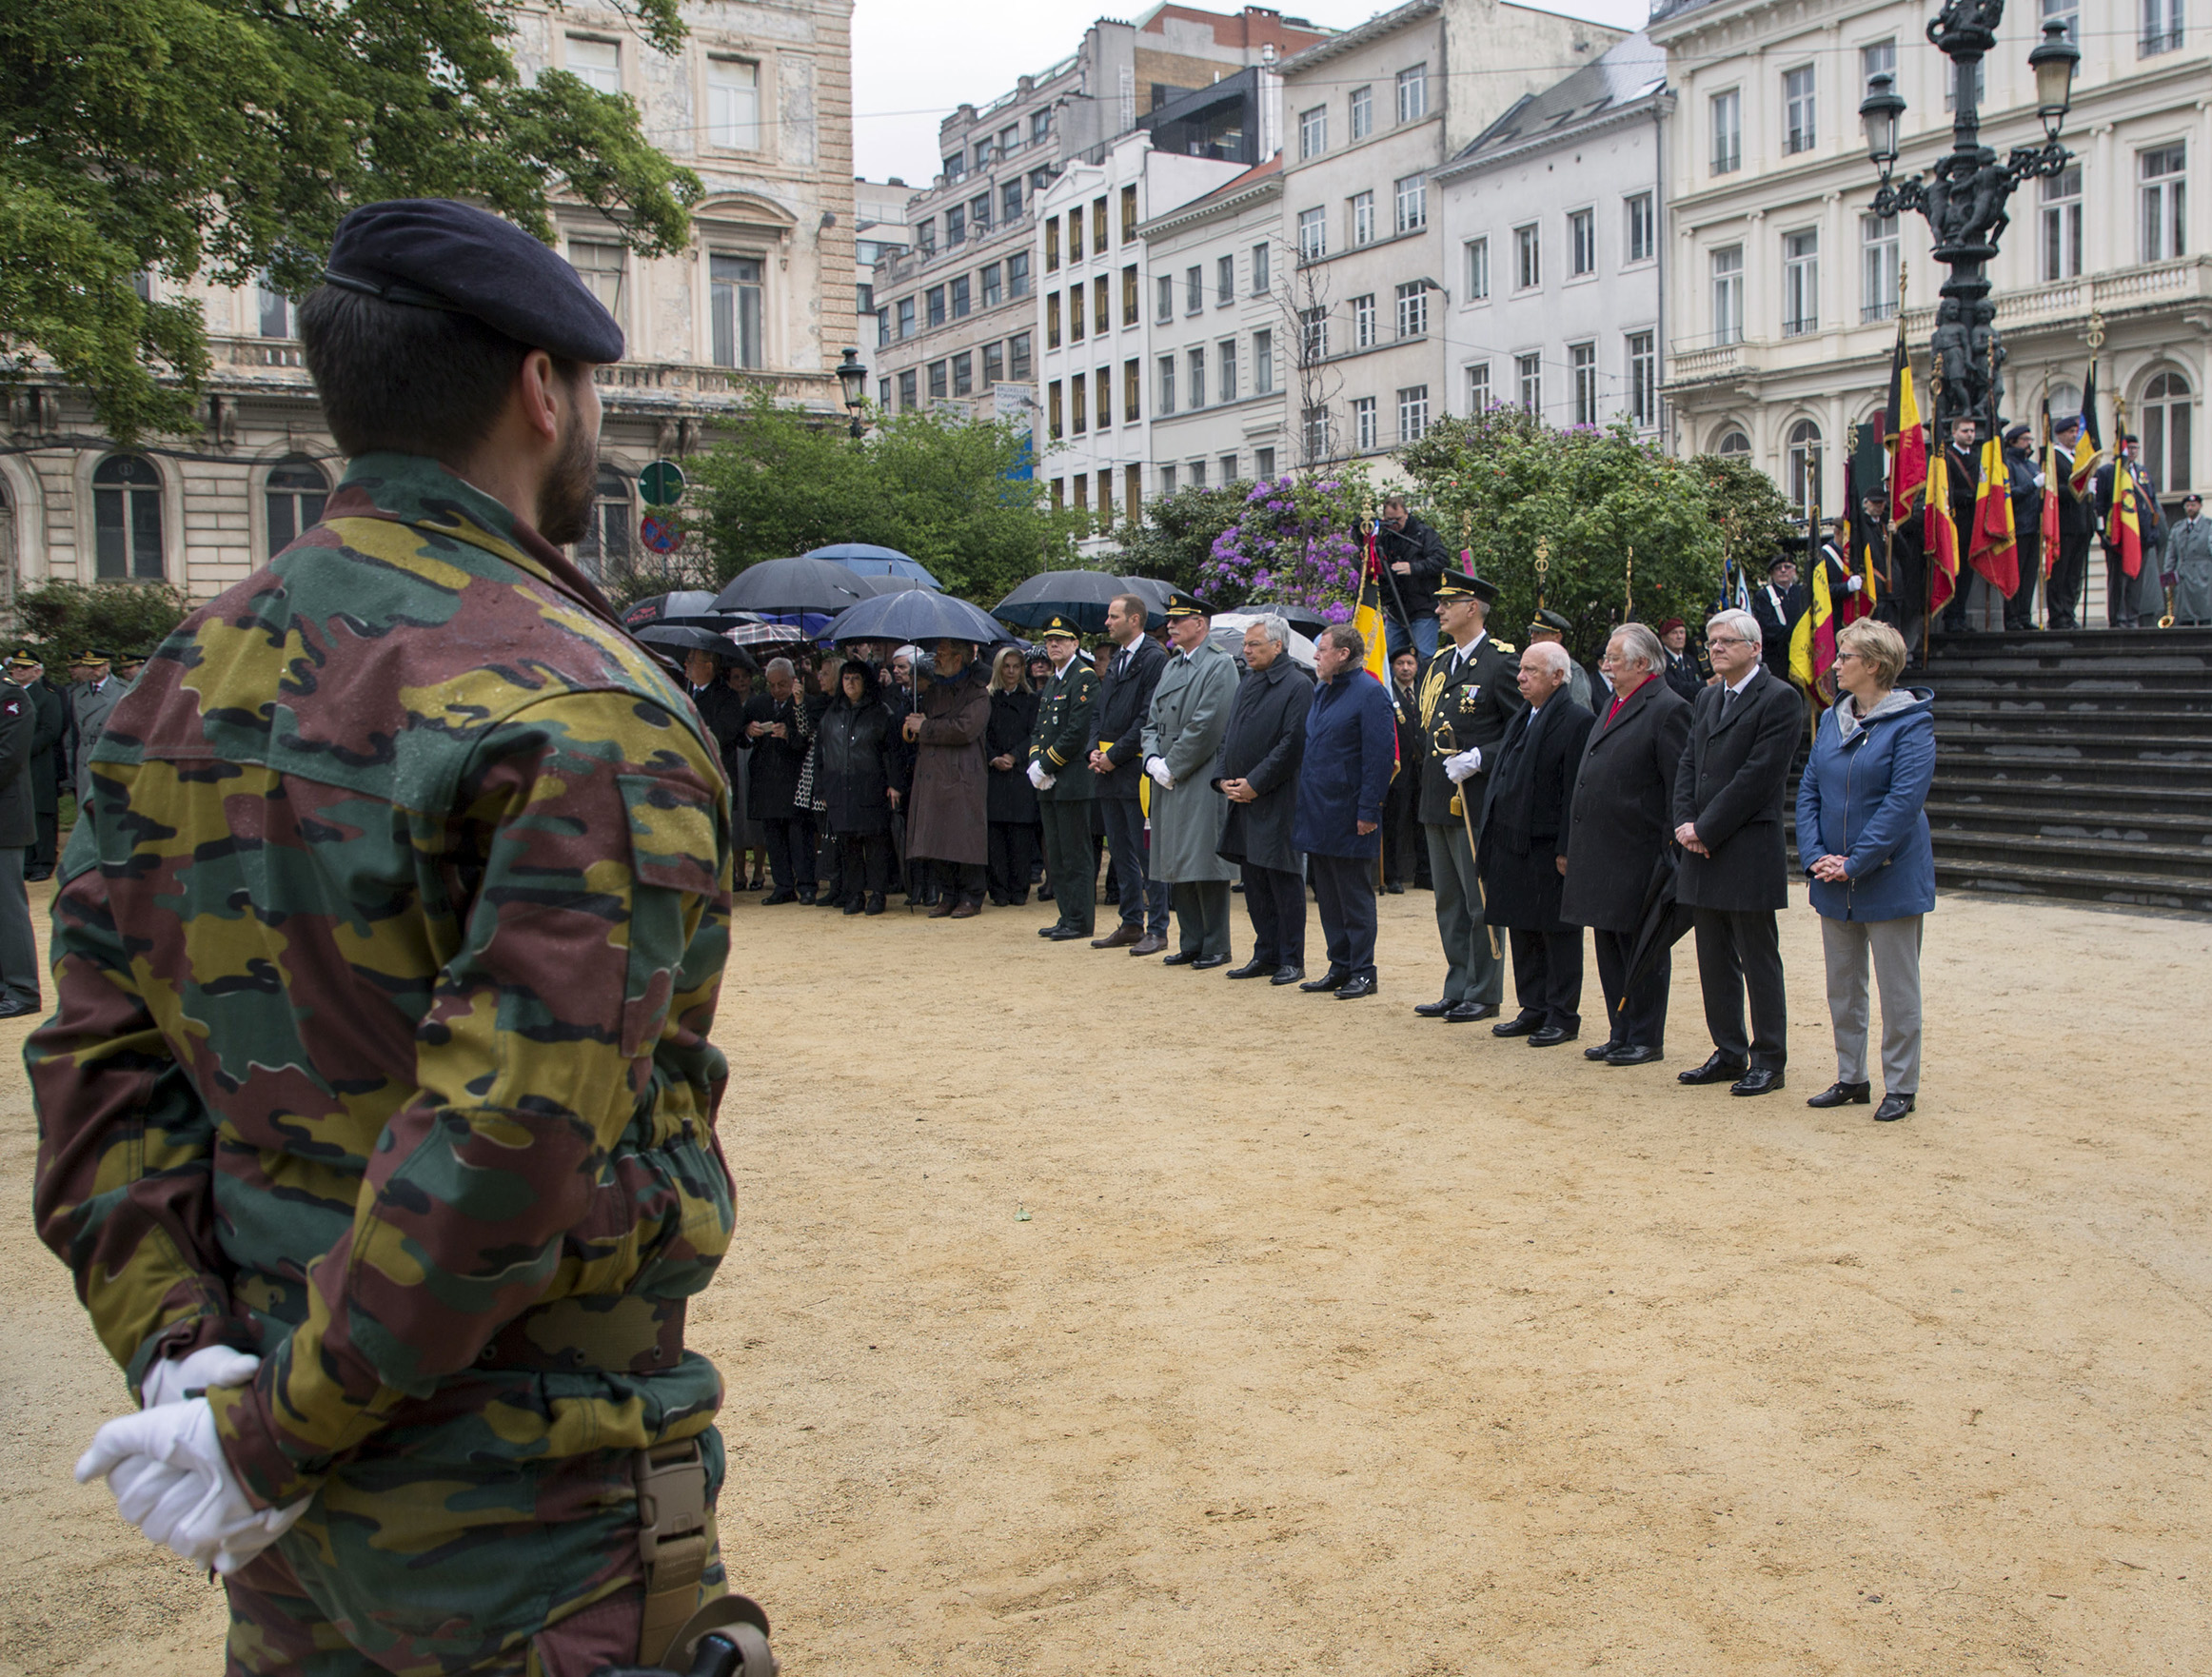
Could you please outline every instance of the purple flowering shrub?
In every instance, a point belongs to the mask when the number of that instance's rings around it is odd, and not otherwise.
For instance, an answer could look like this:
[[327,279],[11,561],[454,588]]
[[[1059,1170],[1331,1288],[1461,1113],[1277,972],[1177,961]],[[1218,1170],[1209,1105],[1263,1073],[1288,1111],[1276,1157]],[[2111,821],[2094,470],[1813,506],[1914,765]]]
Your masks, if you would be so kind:
[[1364,471],[1355,466],[1305,476],[1290,475],[1254,483],[1236,518],[1215,538],[1193,592],[1221,611],[1265,604],[1294,604],[1311,608],[1332,622],[1350,621],[1356,602],[1364,558],[1359,521],[1370,513],[1373,498]]

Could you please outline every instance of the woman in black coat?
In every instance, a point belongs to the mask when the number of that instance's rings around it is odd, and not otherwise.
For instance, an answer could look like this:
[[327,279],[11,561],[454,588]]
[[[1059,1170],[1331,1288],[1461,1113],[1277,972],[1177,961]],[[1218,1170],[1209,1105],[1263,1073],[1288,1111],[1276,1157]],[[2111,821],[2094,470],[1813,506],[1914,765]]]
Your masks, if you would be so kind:
[[843,665],[839,692],[817,724],[815,795],[823,805],[826,823],[839,852],[840,903],[846,915],[883,913],[892,875],[891,813],[896,798],[896,760],[891,742],[897,723],[879,700],[871,671],[858,661]]
[[1028,681],[1023,655],[1017,648],[1006,647],[996,658],[990,683],[991,706],[985,740],[987,764],[988,886],[991,902],[1000,906],[1022,906],[1028,898],[1040,819],[1036,793],[1027,776],[1029,739],[1034,730],[1039,700]]

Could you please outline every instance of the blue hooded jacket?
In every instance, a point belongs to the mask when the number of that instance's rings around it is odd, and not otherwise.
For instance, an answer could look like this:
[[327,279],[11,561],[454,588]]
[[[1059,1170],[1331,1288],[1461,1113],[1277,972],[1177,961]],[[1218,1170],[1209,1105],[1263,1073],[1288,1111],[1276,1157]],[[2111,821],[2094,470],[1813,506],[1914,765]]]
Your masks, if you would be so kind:
[[1823,717],[1798,795],[1796,834],[1800,861],[1807,870],[1823,855],[1845,856],[1849,878],[1841,883],[1810,879],[1809,896],[1814,910],[1829,918],[1874,921],[1926,914],[1935,906],[1935,876],[1929,825],[1925,811],[1936,757],[1931,689],[1897,688],[1862,723],[1850,713],[1847,694]]

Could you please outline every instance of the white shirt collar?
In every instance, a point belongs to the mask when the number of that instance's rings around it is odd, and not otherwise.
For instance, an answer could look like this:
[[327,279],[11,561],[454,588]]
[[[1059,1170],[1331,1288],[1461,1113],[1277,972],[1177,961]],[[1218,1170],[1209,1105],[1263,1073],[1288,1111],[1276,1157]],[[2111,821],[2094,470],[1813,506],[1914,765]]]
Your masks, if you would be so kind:
[[1457,668],[1466,661],[1473,657],[1482,643],[1487,638],[1487,629],[1479,631],[1464,647],[1454,646],[1455,658],[1453,668]]
[[1728,685],[1728,691],[1740,697],[1744,691],[1763,671],[1762,663],[1754,661],[1748,672],[1740,681]]

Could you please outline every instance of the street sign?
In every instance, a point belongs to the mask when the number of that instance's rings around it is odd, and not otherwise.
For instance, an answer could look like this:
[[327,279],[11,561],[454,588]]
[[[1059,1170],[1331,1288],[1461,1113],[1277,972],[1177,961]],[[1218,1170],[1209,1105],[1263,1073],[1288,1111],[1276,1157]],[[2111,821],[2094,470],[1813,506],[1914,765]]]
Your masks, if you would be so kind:
[[686,486],[686,480],[681,468],[672,461],[657,460],[645,467],[639,480],[642,496],[647,505],[658,508],[672,507],[678,503]]
[[673,520],[655,514],[647,514],[642,518],[640,528],[641,540],[647,548],[655,552],[665,554],[673,551],[681,544],[681,533]]

